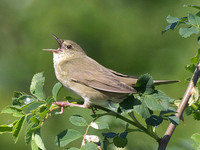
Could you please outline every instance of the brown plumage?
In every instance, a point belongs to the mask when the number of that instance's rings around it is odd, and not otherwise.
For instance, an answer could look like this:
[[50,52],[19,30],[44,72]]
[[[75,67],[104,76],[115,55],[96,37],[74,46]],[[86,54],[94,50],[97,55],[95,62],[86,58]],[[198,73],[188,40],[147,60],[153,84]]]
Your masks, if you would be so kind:
[[[89,107],[91,103],[102,105],[108,105],[110,101],[118,103],[122,101],[126,98],[129,93],[137,93],[137,91],[133,88],[136,83],[138,79],[137,77],[133,76],[124,75],[120,73],[114,71],[103,66],[91,58],[87,56],[83,50],[79,45],[72,41],[68,40],[61,40],[53,35],[56,39],[59,44],[59,48],[57,50],[53,49],[45,49],[45,50],[54,52],[53,55],[55,73],[57,78],[65,87],[70,89],[79,95],[84,99],[84,105],[80,107]],[[166,84],[177,82],[178,81],[171,81],[161,80],[159,81],[154,81],[155,85]]]

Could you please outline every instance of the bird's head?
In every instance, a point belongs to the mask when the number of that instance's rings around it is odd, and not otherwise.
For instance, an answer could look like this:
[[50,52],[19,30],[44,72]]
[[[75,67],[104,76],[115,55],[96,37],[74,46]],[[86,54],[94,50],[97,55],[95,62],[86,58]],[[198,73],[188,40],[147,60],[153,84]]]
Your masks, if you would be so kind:
[[60,39],[53,34],[52,35],[56,40],[57,41],[59,46],[58,49],[44,49],[42,50],[49,51],[53,52],[54,56],[54,60],[56,57],[56,59],[60,58],[58,59],[70,59],[79,57],[83,55],[86,55],[82,48],[77,44],[74,42],[70,40],[64,40]]

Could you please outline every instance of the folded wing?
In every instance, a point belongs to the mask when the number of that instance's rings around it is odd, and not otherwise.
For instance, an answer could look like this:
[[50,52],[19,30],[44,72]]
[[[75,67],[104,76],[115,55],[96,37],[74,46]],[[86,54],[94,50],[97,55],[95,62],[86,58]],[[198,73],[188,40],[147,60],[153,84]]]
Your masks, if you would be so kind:
[[[61,67],[64,68],[68,68],[68,69],[69,70],[62,70],[65,71],[67,75],[68,74],[72,75],[72,81],[85,85],[98,90],[110,92],[119,93],[137,93],[137,92],[134,88],[130,86],[125,83],[121,82],[110,70],[97,63],[97,62],[92,59],[88,57],[83,57],[80,63],[80,59],[76,59],[70,60],[70,63],[66,62],[65,62],[61,65],[67,65],[69,66],[67,67]],[[79,66],[78,69],[69,69],[69,68],[75,68],[68,65],[78,66]],[[91,62],[92,60],[92,64]]]

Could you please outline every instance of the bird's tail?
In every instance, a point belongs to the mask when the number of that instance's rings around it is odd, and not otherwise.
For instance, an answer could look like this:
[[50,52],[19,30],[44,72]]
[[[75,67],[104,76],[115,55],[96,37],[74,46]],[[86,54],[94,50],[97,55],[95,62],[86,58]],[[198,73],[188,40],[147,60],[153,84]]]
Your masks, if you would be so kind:
[[154,83],[156,85],[169,84],[179,82],[178,80],[155,80]]

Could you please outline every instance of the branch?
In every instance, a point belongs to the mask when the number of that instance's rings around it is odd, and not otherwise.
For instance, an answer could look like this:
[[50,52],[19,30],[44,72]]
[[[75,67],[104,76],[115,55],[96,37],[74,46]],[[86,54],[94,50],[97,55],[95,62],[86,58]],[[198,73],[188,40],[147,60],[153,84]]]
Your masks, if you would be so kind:
[[[113,111],[104,107],[98,105],[94,105],[94,107],[107,112],[108,113],[100,114],[96,114],[97,116],[95,119],[95,120],[101,117],[106,115],[115,116],[115,117],[120,119],[138,128],[145,133],[153,138],[157,141],[161,140],[160,139],[156,133],[150,131],[139,123],[136,119],[137,118],[133,118],[134,121],[131,120],[121,115],[120,114]],[[54,102],[53,105],[56,105],[61,107],[61,112],[59,112],[59,114],[63,114],[64,113],[63,111],[64,107],[68,106],[72,106],[85,108],[84,105],[75,104],[66,102]],[[51,112],[59,107],[56,107],[52,109],[51,109],[50,113]],[[134,117],[134,113],[133,116],[130,117]]]
[[[186,91],[181,101],[181,102],[178,107],[176,115],[177,117],[181,118],[183,114],[185,108],[188,103],[189,99],[191,95],[191,90],[195,87],[200,75],[200,63],[199,63],[193,74],[193,75],[190,81]],[[171,123],[170,123],[165,133],[164,137],[160,140],[159,141],[158,140],[159,144],[158,150],[165,150],[170,139],[175,129],[176,125],[175,125]]]
[[[161,140],[160,139],[157,135],[156,133],[152,132],[151,132],[143,126],[138,122],[135,122],[121,115],[120,114],[113,111],[104,107],[98,106],[100,105],[95,105],[95,107],[102,110],[107,112],[106,114],[102,114],[103,116],[108,115],[115,116],[115,117],[120,119],[138,128],[148,135],[155,139],[157,141]],[[101,118],[101,113],[100,116]],[[97,119],[99,118],[98,116]]]

